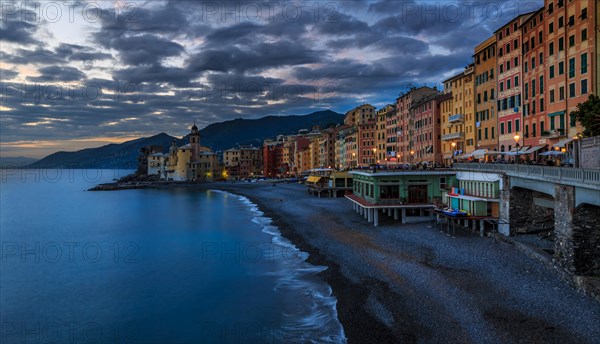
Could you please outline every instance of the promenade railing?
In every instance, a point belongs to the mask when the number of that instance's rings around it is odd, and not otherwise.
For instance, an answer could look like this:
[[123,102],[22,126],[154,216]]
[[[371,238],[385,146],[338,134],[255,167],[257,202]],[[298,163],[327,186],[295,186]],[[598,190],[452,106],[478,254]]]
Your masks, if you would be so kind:
[[455,163],[452,167],[458,170],[485,172],[495,172],[504,173],[513,177],[520,177],[555,182],[560,184],[573,185],[586,185],[594,189],[600,189],[600,170],[579,168],[559,167],[532,165],[506,164],[474,163]]

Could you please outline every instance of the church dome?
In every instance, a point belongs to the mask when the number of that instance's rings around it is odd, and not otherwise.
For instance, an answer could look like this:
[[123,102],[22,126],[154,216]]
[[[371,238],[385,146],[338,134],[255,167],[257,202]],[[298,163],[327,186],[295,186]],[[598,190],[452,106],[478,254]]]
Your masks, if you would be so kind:
[[196,125],[195,126],[195,122],[191,129],[193,131],[197,131],[198,129]]

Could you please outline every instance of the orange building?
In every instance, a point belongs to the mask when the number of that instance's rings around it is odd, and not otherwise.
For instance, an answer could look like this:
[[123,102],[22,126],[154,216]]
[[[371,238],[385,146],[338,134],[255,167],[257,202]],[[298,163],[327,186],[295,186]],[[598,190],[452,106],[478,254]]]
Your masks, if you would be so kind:
[[545,62],[548,76],[547,86],[548,92],[547,111],[547,124],[538,127],[542,139],[547,139],[547,143],[561,147],[575,135],[582,132],[583,128],[571,114],[579,103],[586,101],[590,94],[597,91],[592,88],[598,82],[593,80],[596,73],[594,60],[596,33],[595,25],[596,1],[592,0],[564,1],[560,0],[555,1],[545,0],[545,7],[546,13],[545,22],[546,38],[545,47],[548,56]]

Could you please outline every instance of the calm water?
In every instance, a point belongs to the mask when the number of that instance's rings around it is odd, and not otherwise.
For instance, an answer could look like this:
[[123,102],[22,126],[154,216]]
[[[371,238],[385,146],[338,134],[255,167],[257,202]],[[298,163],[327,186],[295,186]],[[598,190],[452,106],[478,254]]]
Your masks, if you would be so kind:
[[0,279],[1,343],[220,343],[345,342],[343,330],[338,320],[330,287],[314,275],[324,268],[305,263],[306,255],[293,247],[248,199],[216,191],[203,192],[182,189],[160,190],[131,190],[115,192],[86,192],[89,187],[125,175],[127,171],[97,170],[1,171],[2,179],[0,185]]

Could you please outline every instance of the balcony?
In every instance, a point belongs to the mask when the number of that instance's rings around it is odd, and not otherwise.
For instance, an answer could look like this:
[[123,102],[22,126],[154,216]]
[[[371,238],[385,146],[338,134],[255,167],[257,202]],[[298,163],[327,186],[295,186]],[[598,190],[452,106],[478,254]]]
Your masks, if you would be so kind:
[[464,119],[464,115],[462,114],[456,114],[448,117],[448,121],[449,123],[462,122]]
[[464,137],[464,132],[457,132],[455,133],[454,133],[442,135],[442,140],[445,141],[459,139],[463,139]]

